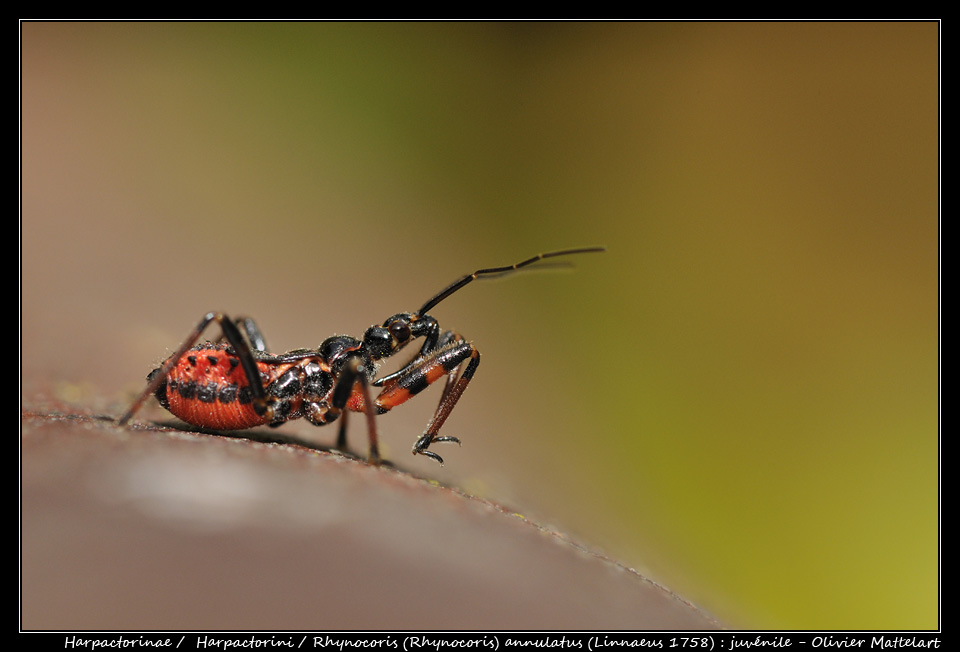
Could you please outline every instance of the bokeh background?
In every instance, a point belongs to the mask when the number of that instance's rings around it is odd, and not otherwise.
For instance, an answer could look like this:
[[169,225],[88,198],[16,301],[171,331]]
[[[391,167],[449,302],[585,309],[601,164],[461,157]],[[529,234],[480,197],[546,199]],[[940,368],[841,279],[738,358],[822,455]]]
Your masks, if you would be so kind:
[[[22,94],[21,344],[24,402],[51,392],[90,410],[116,414],[206,310],[256,316],[274,351],[316,345],[332,333],[356,334],[396,312],[413,309],[458,275],[556,248],[603,244],[609,252],[570,260],[576,267],[472,285],[435,308],[435,317],[475,341],[484,356],[479,373],[445,429],[465,444],[444,449],[444,468],[406,452],[433,411],[437,390],[380,420],[386,450],[401,466],[507,504],[614,555],[738,628],[936,628],[939,624],[938,256],[939,24],[930,22],[744,23],[28,23],[21,24]],[[284,427],[331,444],[336,432],[291,423]],[[351,438],[362,449],[362,427]]]

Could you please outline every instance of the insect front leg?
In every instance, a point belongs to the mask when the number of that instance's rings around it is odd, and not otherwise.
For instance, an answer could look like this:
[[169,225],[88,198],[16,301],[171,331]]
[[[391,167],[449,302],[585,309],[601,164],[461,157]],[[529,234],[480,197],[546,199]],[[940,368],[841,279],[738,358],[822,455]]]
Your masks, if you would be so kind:
[[[455,333],[449,332],[444,334],[438,347],[426,356],[416,358],[398,372],[394,373],[377,399],[378,407],[388,410],[408,400],[441,378],[447,378],[438,406],[425,431],[415,443],[412,450],[413,454],[425,455],[443,464],[442,457],[428,449],[433,442],[461,442],[457,437],[439,435],[440,430],[464,392],[479,365],[480,355],[475,346]],[[462,373],[457,374],[466,361]]]
[[[118,425],[125,425],[142,406],[145,401],[166,381],[167,377],[181,359],[199,340],[205,330],[214,321],[221,327],[221,339],[225,339],[233,348],[242,369],[248,380],[254,410],[266,420],[273,420],[273,400],[267,396],[249,343],[240,332],[236,322],[224,314],[211,312],[205,315],[187,337],[176,352],[159,368],[148,377],[148,384],[128,410],[118,421]],[[262,334],[250,318],[244,318],[238,321],[252,323],[252,329],[246,324],[242,325],[252,342],[255,337],[258,344],[263,344]]]

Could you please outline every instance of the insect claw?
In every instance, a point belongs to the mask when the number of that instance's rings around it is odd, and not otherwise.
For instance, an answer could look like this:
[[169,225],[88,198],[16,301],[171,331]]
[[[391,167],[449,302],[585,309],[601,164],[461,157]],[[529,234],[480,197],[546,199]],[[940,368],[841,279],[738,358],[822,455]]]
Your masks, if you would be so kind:
[[415,455],[423,455],[435,460],[442,466],[444,465],[443,457],[431,451],[427,450],[430,445],[436,442],[455,442],[459,445],[460,441],[457,437],[449,436],[435,437],[429,434],[423,434],[417,441],[413,447],[412,452]]
[[441,467],[444,466],[444,462],[441,456],[431,451],[425,450],[419,450],[421,451],[414,450],[412,454],[418,454],[423,455],[435,460],[439,463]]

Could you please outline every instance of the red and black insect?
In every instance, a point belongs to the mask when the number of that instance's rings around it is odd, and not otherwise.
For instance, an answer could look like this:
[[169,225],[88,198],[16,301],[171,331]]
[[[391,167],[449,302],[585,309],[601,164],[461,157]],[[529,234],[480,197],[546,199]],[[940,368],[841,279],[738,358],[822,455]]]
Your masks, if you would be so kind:
[[[444,463],[439,455],[427,449],[435,442],[461,442],[458,438],[438,433],[477,370],[480,357],[476,347],[454,331],[442,332],[437,321],[427,312],[476,278],[499,276],[549,258],[604,250],[601,246],[543,253],[513,265],[478,270],[459,279],[428,300],[417,312],[395,314],[379,325],[370,326],[361,339],[341,335],[328,338],[316,349],[298,349],[277,355],[267,353],[265,340],[255,322],[248,318],[232,319],[221,313],[207,313],[171,357],[149,374],[147,387],[118,422],[126,424],[153,393],[163,407],[190,425],[217,430],[237,430],[263,425],[275,426],[301,417],[318,426],[341,420],[336,448],[346,450],[347,414],[358,411],[366,416],[369,440],[369,462],[380,463],[376,416],[402,404],[443,377],[447,378],[438,406],[424,433],[415,441],[412,452]],[[419,353],[396,372],[377,378],[378,365],[418,338],[424,338]],[[218,341],[198,343],[204,330],[215,321],[223,333]],[[374,400],[371,387],[380,389]]]

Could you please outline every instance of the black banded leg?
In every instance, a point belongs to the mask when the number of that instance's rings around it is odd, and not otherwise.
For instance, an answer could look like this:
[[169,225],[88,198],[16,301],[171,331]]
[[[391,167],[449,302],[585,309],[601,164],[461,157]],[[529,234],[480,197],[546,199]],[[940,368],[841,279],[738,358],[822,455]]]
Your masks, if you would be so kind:
[[224,314],[211,312],[206,314],[183,342],[178,350],[165,362],[163,366],[151,375],[146,387],[123,416],[118,421],[118,425],[125,425],[142,406],[145,401],[166,381],[167,376],[187,352],[195,345],[211,322],[218,322],[222,331],[222,336],[234,349],[241,366],[249,382],[254,410],[260,415],[272,420],[273,416],[272,400],[267,397],[250,345],[244,338],[234,321]]
[[442,457],[426,449],[433,443],[440,442],[455,442],[460,445],[460,441],[457,437],[439,436],[439,431],[459,400],[476,371],[480,358],[479,351],[471,345],[471,351],[468,364],[455,383],[451,382],[455,375],[451,375],[440,402],[434,416],[428,424],[427,429],[414,445],[412,453],[425,455],[434,459],[443,465]]
[[[416,442],[411,452],[429,457],[443,464],[442,457],[426,449],[434,442],[459,442],[459,438],[438,436],[439,430],[453,409],[474,374],[479,362],[479,353],[474,346],[454,333],[445,333],[442,341],[447,343],[427,356],[415,359],[398,372],[391,374],[390,380],[377,399],[377,406],[387,411],[408,400],[441,378],[448,378],[438,407],[425,432]],[[462,374],[458,375],[461,365],[469,360]]]

